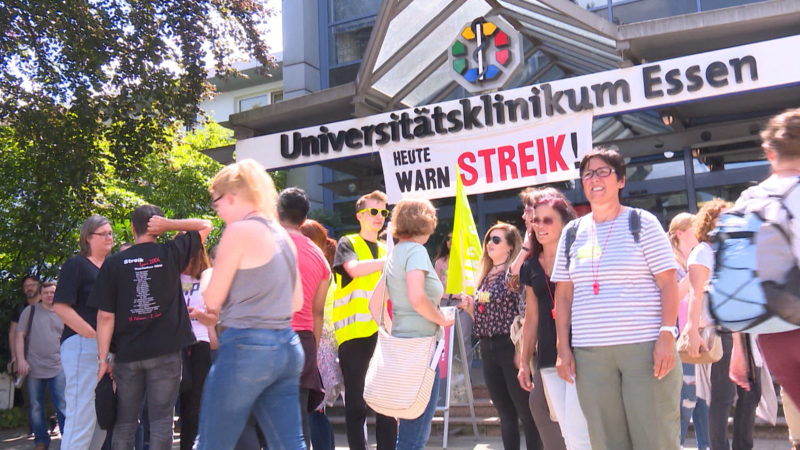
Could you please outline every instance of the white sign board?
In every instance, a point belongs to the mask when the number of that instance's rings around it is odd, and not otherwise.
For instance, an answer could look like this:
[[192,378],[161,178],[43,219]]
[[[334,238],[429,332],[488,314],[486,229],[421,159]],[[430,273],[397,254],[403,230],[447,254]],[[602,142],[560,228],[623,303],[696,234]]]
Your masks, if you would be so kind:
[[578,178],[576,167],[582,157],[592,146],[592,116],[590,112],[582,112],[578,114],[503,130],[489,130],[478,136],[433,140],[424,147],[410,148],[394,145],[381,148],[380,153],[387,194],[393,204],[408,193],[430,199],[455,196],[457,165],[467,195],[531,186],[541,184]]
[[315,164],[330,160],[370,154],[390,145],[408,149],[428,147],[444,139],[461,142],[466,138],[514,129],[524,124],[531,125],[588,111],[595,116],[608,115],[733,94],[800,83],[800,58],[790,57],[800,45],[800,35],[783,38],[570,78],[519,88],[393,112],[241,140],[236,143],[236,159],[254,158],[269,169]]

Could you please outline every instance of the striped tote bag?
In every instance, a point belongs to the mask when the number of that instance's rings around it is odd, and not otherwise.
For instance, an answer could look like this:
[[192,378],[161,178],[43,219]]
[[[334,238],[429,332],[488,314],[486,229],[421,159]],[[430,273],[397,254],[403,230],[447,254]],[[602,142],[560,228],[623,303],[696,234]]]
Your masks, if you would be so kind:
[[365,381],[364,398],[369,407],[375,411],[386,416],[409,420],[415,419],[422,415],[430,399],[436,370],[430,366],[436,347],[436,336],[416,338],[401,338],[391,336],[384,328],[380,326],[376,348],[370,362]]

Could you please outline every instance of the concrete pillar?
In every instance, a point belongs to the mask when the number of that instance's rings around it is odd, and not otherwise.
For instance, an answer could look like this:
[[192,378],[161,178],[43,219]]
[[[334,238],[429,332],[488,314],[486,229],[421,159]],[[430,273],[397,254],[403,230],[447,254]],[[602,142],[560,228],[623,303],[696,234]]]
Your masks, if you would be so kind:
[[282,5],[283,37],[283,84],[284,100],[300,96],[320,90],[320,47],[317,0],[283,0]]

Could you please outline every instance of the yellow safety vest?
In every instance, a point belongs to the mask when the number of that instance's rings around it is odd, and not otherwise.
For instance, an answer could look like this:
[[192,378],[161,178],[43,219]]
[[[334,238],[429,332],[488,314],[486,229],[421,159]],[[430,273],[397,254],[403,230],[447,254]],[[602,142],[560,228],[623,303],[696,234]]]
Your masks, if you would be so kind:
[[[369,299],[381,275],[381,270],[368,275],[352,279],[349,284],[342,286],[342,274],[335,274],[336,290],[334,294],[332,317],[336,338],[339,345],[351,339],[368,337],[377,332],[378,326],[371,316],[369,309]],[[357,234],[345,236],[351,243],[359,261],[373,259],[373,255],[365,241]],[[378,241],[378,259],[386,256],[386,246]]]

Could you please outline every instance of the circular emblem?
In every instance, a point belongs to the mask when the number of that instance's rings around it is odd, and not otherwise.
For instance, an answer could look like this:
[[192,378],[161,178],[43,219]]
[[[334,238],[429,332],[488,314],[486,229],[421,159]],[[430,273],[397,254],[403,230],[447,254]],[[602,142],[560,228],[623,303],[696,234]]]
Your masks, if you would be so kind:
[[519,33],[499,16],[488,19],[480,17],[465,25],[450,47],[448,54],[455,80],[471,92],[491,89],[501,87],[510,77],[519,65],[521,57],[521,42]]

